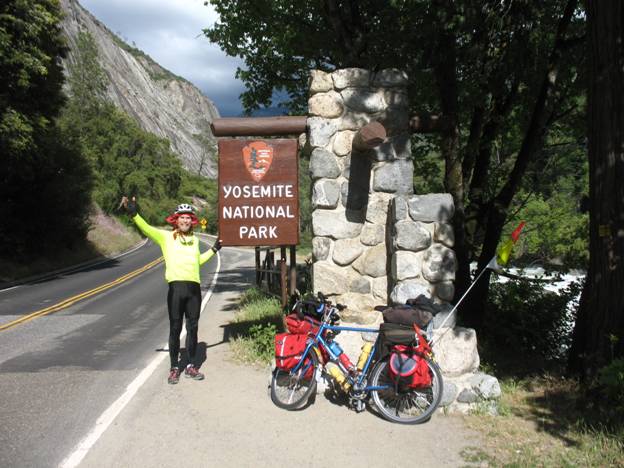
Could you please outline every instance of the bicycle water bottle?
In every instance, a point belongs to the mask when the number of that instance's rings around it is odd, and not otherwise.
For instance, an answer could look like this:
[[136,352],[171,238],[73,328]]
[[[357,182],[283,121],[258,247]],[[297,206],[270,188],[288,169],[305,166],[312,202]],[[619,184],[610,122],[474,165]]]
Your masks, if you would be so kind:
[[334,379],[337,383],[342,389],[344,391],[348,393],[351,387],[351,385],[345,376],[343,372],[339,367],[339,366],[332,362],[330,362],[324,367],[327,371]]
[[342,364],[346,370],[350,372],[354,370],[355,366],[352,363],[347,355],[343,351],[339,344],[334,341],[328,342],[328,347],[334,355],[336,355],[338,359]]
[[358,360],[357,366],[357,370],[361,372],[366,364],[367,361],[373,347],[373,344],[369,342],[365,342],[361,349],[362,349],[361,353]]

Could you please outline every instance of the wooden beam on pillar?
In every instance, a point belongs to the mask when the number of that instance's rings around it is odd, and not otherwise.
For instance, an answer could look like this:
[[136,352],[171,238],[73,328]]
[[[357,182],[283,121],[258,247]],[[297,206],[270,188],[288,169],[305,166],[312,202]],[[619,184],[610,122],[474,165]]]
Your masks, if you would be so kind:
[[375,121],[366,125],[359,130],[354,137],[352,145],[353,149],[360,151],[366,151],[376,147],[385,141],[387,135],[385,127],[380,123]]
[[306,131],[307,116],[279,116],[277,117],[261,117],[239,118],[222,118],[214,119],[210,126],[214,136],[218,137],[227,136],[265,136],[288,135],[298,135]]

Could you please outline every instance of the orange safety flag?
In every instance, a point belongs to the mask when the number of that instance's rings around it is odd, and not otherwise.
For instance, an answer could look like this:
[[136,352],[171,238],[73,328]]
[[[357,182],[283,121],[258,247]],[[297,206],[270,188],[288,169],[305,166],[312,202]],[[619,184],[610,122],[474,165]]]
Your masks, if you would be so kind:
[[497,251],[496,262],[499,266],[503,266],[507,264],[512,250],[514,245],[518,240],[521,232],[525,225],[525,221],[522,221],[511,234],[511,238],[501,246],[499,250]]

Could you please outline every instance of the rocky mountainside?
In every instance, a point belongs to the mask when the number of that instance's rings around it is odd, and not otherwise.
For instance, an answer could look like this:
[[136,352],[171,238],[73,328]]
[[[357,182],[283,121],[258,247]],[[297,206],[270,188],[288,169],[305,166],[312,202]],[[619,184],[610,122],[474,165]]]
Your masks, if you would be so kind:
[[170,140],[173,151],[178,154],[185,167],[194,173],[199,173],[213,179],[216,175],[216,140],[212,134],[209,126],[213,119],[219,117],[219,113],[212,101],[205,96],[191,83],[161,67],[142,51],[128,45],[113,33],[87,11],[75,0],[60,0],[66,16],[63,22],[63,28],[68,38],[70,50],[67,60],[74,60],[73,53],[79,31],[88,31],[97,43],[101,64],[109,76],[110,82],[108,93],[111,100],[136,119],[140,126],[147,131]]

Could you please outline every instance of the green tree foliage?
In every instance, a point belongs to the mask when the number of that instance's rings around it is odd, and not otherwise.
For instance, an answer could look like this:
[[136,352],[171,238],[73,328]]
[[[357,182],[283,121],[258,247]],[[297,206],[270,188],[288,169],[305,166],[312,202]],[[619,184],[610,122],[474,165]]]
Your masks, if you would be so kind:
[[79,31],[76,40],[76,61],[69,61],[67,66],[69,74],[68,81],[71,98],[70,108],[78,117],[89,118],[98,112],[104,101],[109,81],[108,77],[99,62],[99,55],[97,45],[91,34],[85,31]]
[[49,251],[72,247],[86,234],[91,178],[89,168],[71,138],[57,126],[56,120],[64,100],[62,92],[63,74],[60,62],[66,51],[59,24],[61,14],[58,2],[53,0],[14,0],[3,2],[0,8],[0,153],[2,160],[0,172],[0,217],[4,220],[0,225],[0,254],[1,258],[26,260]]
[[311,196],[312,186],[310,177],[308,176],[309,170],[309,160],[303,157],[303,151],[301,151],[299,157],[299,215],[300,220],[299,224],[300,234],[300,245],[305,249],[311,248],[312,230],[312,211]]
[[[439,119],[424,119],[412,130],[423,133],[417,145],[427,158],[416,162],[415,183],[417,191],[432,186],[452,194],[455,204],[454,226],[459,267],[456,293],[461,294],[470,282],[470,262],[477,259],[482,268],[494,254],[506,224],[523,202],[517,198],[518,191],[533,192],[526,179],[548,185],[544,169],[556,149],[546,149],[546,143],[556,139],[558,143],[578,141],[578,123],[583,117],[583,51],[584,17],[575,0],[554,0],[546,2],[395,1],[361,0],[323,0],[316,2],[300,2],[293,0],[211,0],[221,19],[204,32],[229,54],[243,58],[246,66],[237,71],[247,88],[241,97],[247,110],[270,104],[276,88],[288,94],[292,111],[305,110],[309,68],[331,71],[337,68],[361,67],[373,70],[393,67],[405,70],[410,78],[409,89],[411,111],[429,118],[433,112]],[[475,288],[470,312],[475,314],[475,325],[482,319],[483,303],[489,282],[484,280],[485,289]],[[430,182],[426,179],[440,167],[444,170]],[[579,200],[582,191],[572,195]]]
[[171,150],[169,141],[142,130],[132,118],[105,99],[108,82],[107,75],[99,63],[97,46],[92,36],[87,32],[82,32],[78,35],[74,61],[69,67],[70,98],[62,113],[61,126],[64,132],[80,145],[81,151],[87,158],[95,176],[92,199],[107,213],[115,213],[122,195],[136,196],[139,201],[141,213],[150,223],[162,224],[164,219],[183,198],[189,202],[196,195],[209,201],[204,215],[210,220],[209,228],[216,229],[215,214],[216,183],[191,174],[183,168],[179,160]]
[[53,0],[32,2],[24,0],[4,1],[0,9],[0,65],[2,72],[0,76],[0,102],[1,108],[0,133],[2,145],[2,154],[21,155],[32,154],[36,147],[36,138],[50,127],[63,102],[61,87],[63,83],[63,77],[60,59],[65,54],[65,45],[62,39],[59,26],[60,11],[58,2]]
[[[480,346],[485,359],[490,362],[497,362],[507,369],[499,369],[517,375],[546,369],[549,365],[556,365],[561,368],[565,363],[567,351],[571,343],[575,308],[581,288],[580,283],[572,283],[566,288],[557,293],[547,290],[544,284],[521,279],[500,283],[493,283],[486,307],[486,320],[480,342]],[[514,350],[510,354],[507,350]]]

